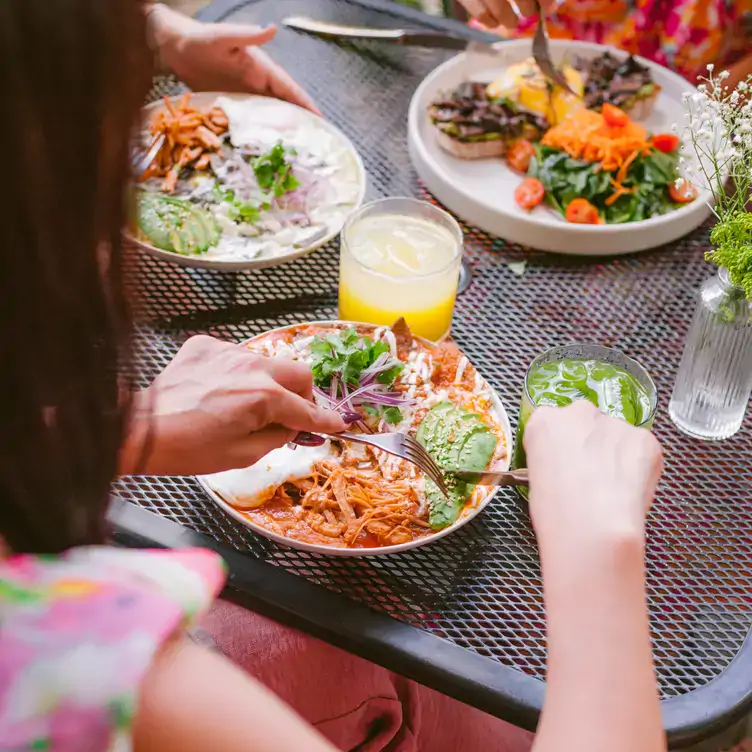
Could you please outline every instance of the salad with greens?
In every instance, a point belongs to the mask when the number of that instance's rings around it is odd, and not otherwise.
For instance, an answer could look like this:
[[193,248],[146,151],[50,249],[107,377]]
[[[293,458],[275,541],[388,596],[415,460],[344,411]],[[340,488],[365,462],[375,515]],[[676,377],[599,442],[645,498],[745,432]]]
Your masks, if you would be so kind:
[[[152,118],[149,138],[164,136],[164,144],[138,184],[136,232],[140,241],[161,250],[188,257],[231,262],[269,259],[286,255],[296,250],[314,247],[337,232],[361,198],[363,176],[347,142],[317,118],[280,101],[255,97],[220,97],[207,104],[194,104],[188,95],[181,102],[169,101]],[[193,95],[194,101],[205,95]]]
[[671,190],[679,176],[677,152],[667,153],[655,150],[646,155],[639,155],[631,163],[621,184],[626,190],[611,200],[615,194],[614,185],[617,176],[615,172],[607,172],[600,168],[600,164],[573,158],[565,152],[538,144],[535,154],[530,163],[528,174],[541,182],[545,192],[545,202],[566,218],[567,207],[578,198],[585,199],[596,209],[607,225],[643,220],[672,211],[680,205],[671,197]]

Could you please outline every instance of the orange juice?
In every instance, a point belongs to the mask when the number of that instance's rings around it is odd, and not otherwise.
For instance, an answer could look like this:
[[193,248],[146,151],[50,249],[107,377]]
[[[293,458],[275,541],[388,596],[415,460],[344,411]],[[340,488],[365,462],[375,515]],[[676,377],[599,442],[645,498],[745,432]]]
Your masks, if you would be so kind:
[[[452,218],[429,204],[407,199],[387,199],[370,205],[350,221],[343,232],[339,292],[339,312],[342,319],[389,326],[403,315],[414,334],[437,341],[449,332],[456,294],[461,256],[461,231]],[[386,204],[399,202],[404,211],[388,211]],[[382,204],[385,211],[367,211]],[[434,217],[432,211],[442,215]],[[411,212],[405,209],[419,209]]]

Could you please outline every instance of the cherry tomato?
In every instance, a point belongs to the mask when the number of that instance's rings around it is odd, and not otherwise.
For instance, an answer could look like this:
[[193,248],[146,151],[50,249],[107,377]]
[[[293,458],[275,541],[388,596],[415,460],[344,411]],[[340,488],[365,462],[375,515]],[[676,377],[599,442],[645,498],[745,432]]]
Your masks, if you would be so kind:
[[678,189],[675,183],[669,183],[669,193],[672,200],[681,204],[690,203],[696,199],[698,194],[697,189],[689,182],[685,180]]
[[652,143],[656,149],[664,153],[671,153],[677,150],[680,144],[680,140],[677,135],[668,133],[661,133],[653,136]]
[[629,122],[629,117],[624,111],[617,107],[608,103],[604,103],[602,107],[601,113],[607,125],[613,127],[621,127],[626,126]]
[[531,159],[535,153],[535,149],[532,143],[524,138],[520,138],[512,142],[507,149],[506,156],[507,161],[511,168],[522,173],[526,173],[528,169]]
[[517,205],[524,209],[530,211],[541,203],[545,194],[545,190],[543,184],[536,178],[527,178],[515,189],[514,196]]
[[567,221],[571,223],[584,224],[601,224],[602,221],[598,212],[597,208],[584,198],[576,198],[568,204],[565,215]]

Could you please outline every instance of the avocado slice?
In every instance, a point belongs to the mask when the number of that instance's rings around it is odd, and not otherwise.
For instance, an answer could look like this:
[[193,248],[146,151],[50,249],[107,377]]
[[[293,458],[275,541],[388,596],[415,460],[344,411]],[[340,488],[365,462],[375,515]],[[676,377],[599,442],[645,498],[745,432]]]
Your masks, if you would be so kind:
[[[427,414],[417,430],[417,439],[443,469],[458,468],[481,471],[487,467],[495,451],[498,440],[489,427],[477,414],[448,402],[438,404]],[[457,520],[475,485],[461,481],[450,473],[445,473],[445,481],[449,493],[447,498],[434,483],[426,479],[425,492],[429,505],[429,523],[433,529],[440,530]]]
[[221,233],[213,216],[207,211],[185,200],[154,193],[142,192],[139,201],[139,230],[155,247],[183,255],[201,254],[219,242]]

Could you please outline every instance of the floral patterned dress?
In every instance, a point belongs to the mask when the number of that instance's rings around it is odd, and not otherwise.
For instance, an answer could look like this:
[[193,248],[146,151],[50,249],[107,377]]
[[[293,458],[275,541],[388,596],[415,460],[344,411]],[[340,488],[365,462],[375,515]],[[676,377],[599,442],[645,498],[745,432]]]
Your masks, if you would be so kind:
[[[705,72],[707,63],[714,63],[717,68],[730,66],[752,50],[752,0],[560,0],[547,18],[550,37],[595,42],[610,45],[634,54],[638,54],[677,71],[692,81]],[[532,36],[537,23],[535,19],[525,19],[513,36]],[[508,35],[504,29],[499,32]]]
[[179,629],[188,625],[208,608],[226,578],[222,561],[212,553],[200,549],[176,552],[127,550],[105,547],[73,550],[63,557],[13,556],[0,562],[0,750],[48,752],[128,752],[131,748],[130,735],[138,689],[159,647]]

